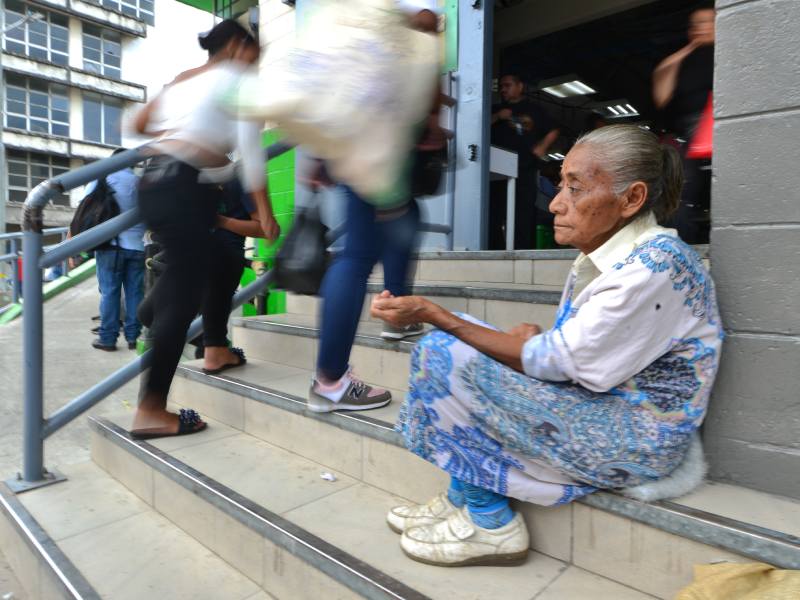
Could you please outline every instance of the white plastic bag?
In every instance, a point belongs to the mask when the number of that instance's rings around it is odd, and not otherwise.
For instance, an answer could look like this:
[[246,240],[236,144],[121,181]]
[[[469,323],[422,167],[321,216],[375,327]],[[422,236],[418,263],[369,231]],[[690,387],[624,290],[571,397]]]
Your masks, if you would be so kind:
[[242,118],[260,118],[275,124],[290,141],[306,146],[313,155],[325,159],[334,178],[353,187],[365,199],[377,205],[390,205],[398,199],[397,185],[413,144],[417,126],[429,112],[436,84],[439,52],[437,38],[408,28],[406,15],[396,7],[394,0],[317,0],[313,16],[298,34],[294,47],[286,57],[266,64],[257,77],[246,77],[226,99]]

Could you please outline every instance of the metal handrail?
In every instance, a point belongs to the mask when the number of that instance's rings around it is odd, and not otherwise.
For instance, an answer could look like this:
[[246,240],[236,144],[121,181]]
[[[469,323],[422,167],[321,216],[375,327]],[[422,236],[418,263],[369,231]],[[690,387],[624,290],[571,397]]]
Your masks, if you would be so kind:
[[[151,357],[149,350],[69,402],[48,418],[44,418],[43,386],[43,309],[42,269],[85,251],[119,235],[123,231],[140,221],[140,214],[137,207],[44,251],[42,237],[49,231],[42,228],[42,211],[52,197],[134,165],[155,154],[147,144],[78,168],[37,185],[25,199],[22,225],[23,257],[23,292],[25,307],[23,312],[24,376],[23,458],[22,489],[42,484],[52,480],[43,465],[43,448],[45,439],[137,376],[148,367]],[[234,308],[264,290],[272,280],[271,270],[238,292],[234,298]],[[277,142],[265,150],[265,158],[269,160],[290,150],[293,146]],[[202,329],[202,320],[198,317],[191,325],[186,339],[193,339]]]

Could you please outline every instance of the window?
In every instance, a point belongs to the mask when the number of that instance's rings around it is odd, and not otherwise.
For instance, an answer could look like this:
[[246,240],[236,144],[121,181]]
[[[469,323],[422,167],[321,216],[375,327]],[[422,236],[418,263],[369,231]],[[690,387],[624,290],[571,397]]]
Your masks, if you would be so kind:
[[121,75],[121,39],[119,34],[110,30],[83,23],[83,65],[85,70],[119,79]]
[[107,8],[117,11],[134,18],[137,18],[144,21],[150,25],[154,25],[154,0],[93,0],[97,3]]
[[[68,158],[30,152],[25,152],[8,149],[7,153],[8,173],[8,195],[9,201],[24,202],[29,192],[37,185],[48,179],[63,174],[70,169]],[[70,206],[69,193],[64,193],[53,198],[53,204]]]
[[28,21],[22,25],[9,29],[4,36],[4,48],[8,51],[23,54],[37,60],[54,63],[61,66],[68,66],[68,18],[62,14],[48,12],[16,0],[5,0],[5,18],[6,28],[22,20],[30,13],[35,12],[45,16],[41,19]]
[[116,99],[98,94],[84,93],[83,101],[84,139],[91,141],[117,146],[121,145],[121,123],[122,103]]
[[38,133],[69,137],[69,99],[67,87],[9,73],[6,76],[6,97],[5,126]]

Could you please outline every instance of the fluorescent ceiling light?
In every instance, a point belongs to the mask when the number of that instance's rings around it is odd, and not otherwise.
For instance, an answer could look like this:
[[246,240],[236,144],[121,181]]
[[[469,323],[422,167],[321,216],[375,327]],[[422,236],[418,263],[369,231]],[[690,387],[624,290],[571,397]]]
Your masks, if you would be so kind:
[[557,153],[552,153],[548,154],[548,157],[554,160],[558,160],[559,161],[564,159],[565,155],[555,152]]
[[543,82],[540,86],[541,90],[549,94],[559,98],[592,94],[597,92],[593,88],[576,78],[562,78],[559,80],[551,80]]
[[594,111],[607,118],[614,119],[629,118],[641,115],[636,108],[624,99],[619,99],[600,102],[594,104]]

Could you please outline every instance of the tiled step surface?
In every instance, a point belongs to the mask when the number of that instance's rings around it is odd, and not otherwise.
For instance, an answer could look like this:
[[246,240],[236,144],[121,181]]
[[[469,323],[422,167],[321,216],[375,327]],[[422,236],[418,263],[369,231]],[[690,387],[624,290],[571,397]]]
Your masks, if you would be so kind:
[[[795,568],[800,564],[799,503],[747,490],[710,483],[684,499],[649,506],[611,494],[595,494],[574,505],[550,509],[527,505],[519,505],[532,531],[532,548],[660,597],[666,589],[677,592],[676,582],[689,583],[693,563],[740,559],[739,550],[757,560],[773,562],[785,561],[784,566]],[[173,400],[182,405],[189,405],[240,430],[388,492],[419,501],[426,500],[447,485],[444,473],[401,448],[400,438],[392,429],[399,401],[378,411],[335,413],[320,416],[305,410],[305,397],[312,372],[296,368],[287,374],[283,365],[252,360],[247,366],[220,376],[208,377],[197,370],[197,365],[183,365],[173,387]],[[647,556],[623,550],[641,546],[654,548]],[[715,545],[737,550],[733,552],[716,549]],[[598,537],[597,530],[607,532]]]
[[[206,431],[180,443],[175,439],[133,444],[110,425],[97,422],[92,446],[95,459],[157,510],[256,581],[276,597],[289,599],[318,598],[386,597],[416,599],[435,598],[531,600],[535,598],[570,598],[563,593],[592,594],[593,598],[645,599],[649,596],[534,551],[524,565],[498,573],[491,567],[444,569],[416,563],[401,554],[398,537],[383,522],[387,510],[404,499],[216,422]],[[263,528],[266,522],[291,533],[293,539],[288,541]],[[336,481],[323,480],[319,475],[332,471]],[[332,559],[351,570],[332,569]],[[208,491],[217,490],[215,501],[209,501]],[[260,516],[262,521],[252,520],[252,512]]]
[[[490,323],[502,329],[507,329],[516,325],[525,320],[536,319],[539,324],[546,328],[552,324],[562,291],[550,286],[538,286],[518,284],[504,284],[503,288],[495,287],[490,284],[479,284],[436,281],[438,282],[418,282],[409,288],[409,292],[426,298],[452,312],[465,312]],[[287,299],[287,313],[315,316],[319,314],[320,299],[316,297],[288,294]],[[378,322],[369,313],[371,303],[374,297],[384,289],[382,282],[370,281],[367,286],[368,292],[362,308],[361,320]]]
[[[268,596],[253,582],[172,523],[92,462],[63,467],[60,471],[68,477],[68,481],[28,492],[19,496],[19,501],[94,590],[87,593],[83,590],[74,598],[101,598],[105,600],[139,600],[143,598],[168,598],[172,600],[212,599],[269,600]],[[34,589],[30,596],[47,600],[64,597],[55,590]],[[21,579],[34,582],[37,578],[23,565],[19,574]]]

